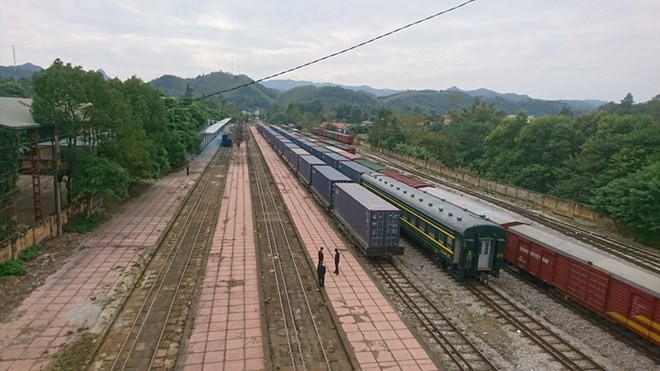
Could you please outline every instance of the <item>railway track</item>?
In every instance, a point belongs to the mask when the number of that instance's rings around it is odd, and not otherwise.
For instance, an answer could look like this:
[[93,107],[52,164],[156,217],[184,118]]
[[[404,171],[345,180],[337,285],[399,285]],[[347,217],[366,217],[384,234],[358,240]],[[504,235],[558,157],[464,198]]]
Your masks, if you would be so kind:
[[[543,352],[560,364],[563,369],[572,370],[604,370],[604,368],[554,332],[523,309],[522,309],[493,288],[477,281],[466,281],[456,282],[453,276],[446,272],[443,272],[450,282],[454,282],[471,293],[475,298],[489,308],[492,314],[504,325],[512,326],[532,342]],[[426,252],[418,251],[428,264],[437,266],[436,262]],[[417,301],[415,293],[411,299],[398,293],[404,302]],[[420,290],[414,289],[403,286],[407,292]],[[438,267],[438,272],[442,271]],[[414,249],[406,249],[409,251]]]
[[496,313],[497,317],[516,327],[528,338],[568,370],[605,370],[600,365],[549,329],[511,301],[492,288],[476,282],[465,282],[464,285],[474,296],[487,305]]
[[208,242],[214,230],[225,184],[224,180],[228,167],[230,150],[220,149],[215,156],[189,195],[162,241],[147,264],[141,276],[97,348],[90,368],[99,370],[152,369],[173,369],[176,363],[189,311],[189,304],[194,298],[198,280],[208,249]]
[[371,152],[367,152],[369,156],[380,162],[402,170],[428,182],[440,184],[474,196],[523,216],[533,221],[559,231],[568,236],[586,243],[596,248],[611,254],[656,274],[660,274],[660,254],[602,236],[587,230],[555,219],[549,218],[529,209],[507,202],[461,186],[443,179],[418,170],[409,164],[378,155]]
[[[550,289],[551,290],[539,290],[540,293],[566,307],[593,325],[598,327],[603,331],[610,334],[630,347],[642,353],[657,364],[660,364],[660,353],[658,353],[657,346],[622,327],[618,326],[613,326],[612,323],[599,316],[594,316],[592,311],[572,301],[568,300],[558,291]],[[504,266],[507,273],[519,280],[521,283],[530,281],[530,278],[517,269],[511,266]]]
[[401,270],[392,264],[385,262],[373,262],[373,266],[382,279],[381,282],[385,284],[396,294],[415,316],[419,325],[418,329],[425,331],[445,352],[446,359],[452,363],[459,370],[493,370],[497,369],[489,360],[452,322],[428,297],[411,282]]
[[[324,302],[320,293],[315,293],[318,297],[309,297],[308,292],[317,292],[315,275],[310,268],[304,248],[295,237],[288,215],[275,185],[269,178],[269,171],[253,140],[248,143],[251,172],[254,176],[255,211],[258,223],[259,246],[269,258],[262,259],[262,278],[271,286],[266,288],[271,297],[266,298],[266,314],[268,322],[270,345],[270,356],[272,365],[291,370],[352,369],[347,350],[337,332],[324,331],[321,326],[325,328],[332,322],[328,307],[323,304],[320,308],[315,302]],[[294,238],[288,238],[292,233]],[[331,353],[326,348],[333,349]]]

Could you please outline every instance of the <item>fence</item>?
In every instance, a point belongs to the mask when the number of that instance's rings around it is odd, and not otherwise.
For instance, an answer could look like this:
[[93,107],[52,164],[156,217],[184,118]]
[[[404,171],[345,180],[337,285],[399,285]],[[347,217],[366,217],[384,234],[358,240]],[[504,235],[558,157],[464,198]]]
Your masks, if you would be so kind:
[[[16,234],[2,245],[0,245],[0,263],[4,262],[8,260],[15,259],[26,249],[35,244],[40,243],[57,235],[57,222],[56,215],[51,215],[32,225],[25,230]],[[62,211],[62,224],[66,225],[70,219],[76,215],[84,213],[87,207],[83,201],[68,207]]]

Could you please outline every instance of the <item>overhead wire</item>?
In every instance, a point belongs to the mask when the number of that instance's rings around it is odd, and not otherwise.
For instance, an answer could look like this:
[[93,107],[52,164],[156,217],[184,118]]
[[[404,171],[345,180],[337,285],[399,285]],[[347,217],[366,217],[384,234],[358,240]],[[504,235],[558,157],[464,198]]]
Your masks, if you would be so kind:
[[278,73],[274,74],[240,85],[209,94],[206,94],[192,100],[196,101],[208,98],[217,95],[246,87],[276,77],[298,70],[323,61],[351,51],[391,35],[424,22],[448,13],[463,7],[478,0],[469,0],[460,4],[403,26],[375,37],[328,55],[297,66]]

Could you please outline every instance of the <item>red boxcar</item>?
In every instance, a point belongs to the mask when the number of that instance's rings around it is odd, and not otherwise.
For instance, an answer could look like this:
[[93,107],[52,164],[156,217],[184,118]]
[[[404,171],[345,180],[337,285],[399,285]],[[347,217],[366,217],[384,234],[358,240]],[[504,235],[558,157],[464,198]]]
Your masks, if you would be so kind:
[[352,161],[354,161],[361,158],[361,156],[345,151],[340,151],[342,152],[337,152],[341,155]]
[[549,233],[529,225],[518,225],[507,228],[507,244],[504,258],[510,263],[551,285],[575,301],[613,322],[619,323],[656,344],[660,346],[660,280],[657,275],[635,266],[611,257],[590,247],[569,241],[563,236]]
[[347,134],[339,133],[337,132],[333,138],[334,139],[343,143],[349,144],[353,144],[354,138],[353,136]]
[[420,181],[400,173],[395,170],[391,169],[384,169],[379,171],[381,173],[392,178],[410,186],[417,188],[429,187],[429,184]]

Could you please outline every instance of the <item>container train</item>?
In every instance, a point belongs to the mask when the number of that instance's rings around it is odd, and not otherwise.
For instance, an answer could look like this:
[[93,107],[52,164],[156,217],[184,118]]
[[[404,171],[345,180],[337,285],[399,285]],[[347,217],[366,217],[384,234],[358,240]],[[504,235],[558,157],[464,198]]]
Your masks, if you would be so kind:
[[[403,254],[403,248],[399,245],[400,225],[400,210],[378,197],[366,191],[361,187],[357,185],[348,177],[329,164],[337,164],[338,158],[330,151],[324,148],[318,147],[307,141],[303,145],[308,149],[302,148],[303,144],[300,139],[286,132],[287,136],[273,128],[263,125],[259,125],[258,130],[287,162],[296,173],[304,184],[308,186],[321,202],[340,222],[343,227],[350,235],[362,252],[368,257],[383,257]],[[316,153],[321,157],[325,156],[326,162],[309,153]]]
[[[294,171],[319,195],[325,205],[330,207],[333,201],[331,197],[332,184],[351,182],[358,183],[371,192],[401,210],[399,221],[401,231],[431,253],[458,278],[476,277],[487,275],[498,276],[503,263],[505,231],[498,225],[484,218],[462,209],[432,195],[424,194],[416,188],[427,185],[392,170],[386,171],[387,175],[378,171],[387,169],[372,162],[348,157],[343,153],[334,151],[279,128],[262,125],[260,129],[288,162]],[[314,156],[299,155],[296,146]],[[336,170],[335,172],[325,169],[326,166]],[[404,253],[401,248],[395,253]],[[314,182],[315,173],[318,180]]]

